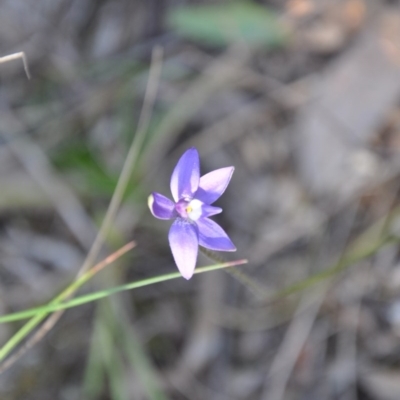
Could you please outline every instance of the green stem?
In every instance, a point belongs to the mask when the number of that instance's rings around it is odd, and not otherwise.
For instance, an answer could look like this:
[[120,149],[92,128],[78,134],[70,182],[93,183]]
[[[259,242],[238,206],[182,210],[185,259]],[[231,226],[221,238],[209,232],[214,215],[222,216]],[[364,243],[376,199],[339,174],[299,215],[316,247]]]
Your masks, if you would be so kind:
[[[253,279],[243,272],[236,268],[231,268],[226,270],[226,271],[251,291],[252,291],[254,295],[260,299],[264,299],[266,290],[265,288]],[[208,249],[202,248],[204,247],[199,247],[200,251],[208,258],[213,261],[220,263],[223,263],[227,261],[220,255]]]
[[[55,311],[71,308],[101,299],[120,292],[135,289],[170,280],[176,279],[182,277],[179,272],[172,273],[146,279],[140,281],[134,282],[97,292],[78,297],[63,303],[50,303],[47,305],[1,316],[0,317],[0,323],[10,322],[31,317],[40,313],[39,316],[46,315]],[[198,274],[211,271],[243,264],[247,263],[247,260],[240,260],[221,264],[217,264],[205,267],[197,268],[194,273]]]

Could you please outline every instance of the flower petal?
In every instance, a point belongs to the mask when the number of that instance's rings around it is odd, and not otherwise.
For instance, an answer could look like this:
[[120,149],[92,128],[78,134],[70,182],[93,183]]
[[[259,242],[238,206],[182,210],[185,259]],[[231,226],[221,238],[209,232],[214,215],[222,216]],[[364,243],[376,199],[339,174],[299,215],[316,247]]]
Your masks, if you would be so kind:
[[203,204],[202,208],[201,206],[202,213],[201,218],[205,218],[211,216],[221,213],[223,211],[222,208],[218,207],[215,207],[207,204]]
[[164,196],[158,193],[154,192],[148,197],[148,205],[152,214],[157,218],[162,219],[170,219],[176,216],[175,205],[171,200]]
[[199,154],[195,148],[190,148],[180,158],[172,174],[171,179],[170,186],[173,197],[176,202],[183,198],[191,198],[198,188],[200,176]]
[[225,168],[217,169],[201,177],[200,180],[199,187],[194,197],[198,199],[207,204],[211,204],[217,200],[224,192],[229,183],[231,178],[234,171],[234,167],[227,167]]
[[208,218],[202,218],[198,220],[197,219],[196,223],[199,229],[199,244],[204,247],[212,250],[223,251],[236,251],[236,248],[228,236],[222,228],[215,222]]
[[177,218],[172,225],[169,232],[169,242],[175,261],[180,272],[184,278],[188,280],[192,277],[196,264],[198,249],[198,229],[195,224],[181,218]]

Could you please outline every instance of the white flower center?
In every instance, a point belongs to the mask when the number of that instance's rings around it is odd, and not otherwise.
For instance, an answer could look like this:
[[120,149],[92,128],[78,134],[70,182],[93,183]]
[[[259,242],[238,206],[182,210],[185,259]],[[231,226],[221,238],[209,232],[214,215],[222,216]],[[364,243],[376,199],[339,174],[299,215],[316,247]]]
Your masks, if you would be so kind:
[[203,203],[199,200],[195,199],[190,201],[186,208],[186,211],[189,218],[194,221],[200,218],[202,214],[202,207]]

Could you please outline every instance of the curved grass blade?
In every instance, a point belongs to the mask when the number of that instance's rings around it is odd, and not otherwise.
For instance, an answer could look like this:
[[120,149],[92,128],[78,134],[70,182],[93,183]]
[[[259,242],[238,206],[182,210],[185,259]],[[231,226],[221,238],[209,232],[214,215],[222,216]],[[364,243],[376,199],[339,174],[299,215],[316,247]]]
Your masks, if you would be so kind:
[[[29,309],[14,313],[0,316],[0,323],[4,323],[29,318],[38,314],[48,314],[58,310],[71,308],[91,302],[107,297],[113,294],[146,286],[179,278],[182,276],[178,272],[162,275],[134,282],[108,289],[92,293],[72,299],[66,302],[60,303],[50,304],[40,307]],[[199,268],[195,270],[195,274],[207,272],[239,265],[246,264],[248,261],[243,259]]]
[[[59,304],[74,293],[79,288],[96,274],[102,270],[102,269],[111,264],[128,251],[135,247],[136,243],[132,241],[113,253],[97,264],[78,279],[74,281],[63,291],[52,300],[51,300],[49,304]],[[40,322],[49,314],[47,313],[37,313],[17,331],[0,349],[0,361],[4,359]],[[0,365],[0,374],[2,371],[2,366],[4,369],[4,365]],[[23,347],[20,351],[24,351]]]
[[359,262],[372,256],[384,246],[399,241],[391,236],[387,236],[380,239],[376,242],[363,248],[356,249],[348,254],[342,259],[327,269],[312,275],[305,279],[288,286],[280,290],[271,297],[267,299],[267,304],[272,304],[282,299],[283,298],[296,293],[301,292],[326,280],[338,274],[344,270]]

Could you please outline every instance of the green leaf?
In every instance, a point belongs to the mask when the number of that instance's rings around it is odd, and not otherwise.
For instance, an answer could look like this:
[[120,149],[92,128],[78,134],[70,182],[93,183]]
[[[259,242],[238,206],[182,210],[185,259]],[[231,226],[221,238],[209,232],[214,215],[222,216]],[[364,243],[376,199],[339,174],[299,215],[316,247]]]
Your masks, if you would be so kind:
[[233,2],[216,5],[206,5],[174,8],[167,16],[167,22],[168,26],[184,37],[190,39],[198,41],[202,44],[214,46],[225,46],[235,42],[244,42],[248,45],[254,47],[260,47],[273,48],[282,46],[286,43],[287,35],[286,31],[278,19],[278,15],[266,7],[248,2]]

